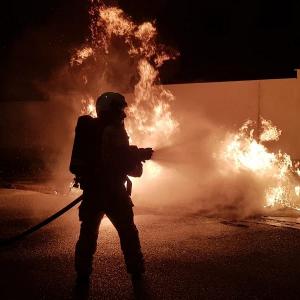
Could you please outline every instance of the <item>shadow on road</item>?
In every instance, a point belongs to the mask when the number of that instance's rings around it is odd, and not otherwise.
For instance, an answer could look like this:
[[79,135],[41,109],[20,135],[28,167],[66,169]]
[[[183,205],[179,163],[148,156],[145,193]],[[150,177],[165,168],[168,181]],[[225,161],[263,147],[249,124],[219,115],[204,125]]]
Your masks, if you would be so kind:
[[75,283],[75,285],[72,292],[72,300],[87,300],[89,297],[90,289],[90,285],[89,283],[81,284]]

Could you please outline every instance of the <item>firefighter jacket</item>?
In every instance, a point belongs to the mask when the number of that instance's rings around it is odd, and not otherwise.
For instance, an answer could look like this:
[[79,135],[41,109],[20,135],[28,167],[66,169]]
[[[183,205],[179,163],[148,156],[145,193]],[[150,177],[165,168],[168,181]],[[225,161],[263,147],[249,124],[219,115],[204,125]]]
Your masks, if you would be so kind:
[[79,117],[75,131],[75,136],[70,166],[70,171],[78,177],[79,177],[81,185],[83,189],[90,184],[105,188],[109,191],[114,190],[116,186],[124,185],[127,175],[138,177],[142,175],[142,165],[140,155],[139,147],[129,145],[129,139],[123,123],[115,124],[106,124],[99,118],[93,118],[88,115]]

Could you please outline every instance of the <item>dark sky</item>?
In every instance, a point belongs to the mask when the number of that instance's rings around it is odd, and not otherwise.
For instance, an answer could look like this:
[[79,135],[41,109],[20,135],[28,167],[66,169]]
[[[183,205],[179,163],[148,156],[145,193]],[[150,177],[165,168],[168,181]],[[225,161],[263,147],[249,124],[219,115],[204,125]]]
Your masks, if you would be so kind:
[[[291,77],[295,76],[294,69],[300,66],[300,32],[298,23],[300,3],[296,0],[238,0],[182,1],[160,0],[145,1],[137,0],[120,0],[118,5],[137,21],[156,20],[161,41],[178,49],[181,54],[177,61],[168,63],[162,70],[162,80],[169,83],[186,82],[219,81]],[[42,98],[35,87],[38,82],[46,81],[57,68],[67,62],[70,56],[70,49],[80,44],[88,34],[88,0],[12,0],[1,2],[1,30],[0,59],[1,67],[0,76],[1,82],[0,101],[23,100],[38,100]]]

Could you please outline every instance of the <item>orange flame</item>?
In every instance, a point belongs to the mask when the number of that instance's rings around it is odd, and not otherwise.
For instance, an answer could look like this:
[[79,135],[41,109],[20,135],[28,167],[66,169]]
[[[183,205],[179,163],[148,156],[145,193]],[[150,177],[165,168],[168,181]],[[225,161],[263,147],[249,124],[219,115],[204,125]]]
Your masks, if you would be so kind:
[[221,157],[231,172],[239,173],[240,172],[250,172],[262,180],[265,184],[265,206],[278,207],[290,207],[300,209],[300,186],[296,185],[295,175],[299,177],[299,172],[297,168],[297,164],[293,164],[289,155],[280,151],[272,153],[260,142],[265,141],[277,141],[281,133],[271,122],[261,118],[262,131],[259,142],[254,137],[254,122],[250,121],[245,122],[237,134],[230,134],[228,138],[224,143],[221,153]]
[[[145,22],[141,24],[136,24],[119,7],[110,7],[99,4],[99,1],[91,1],[92,4],[89,12],[91,17],[91,22],[90,26],[91,34],[88,44],[76,52],[71,61],[71,65],[79,65],[84,63],[88,57],[92,56],[102,51],[106,54],[109,54],[111,42],[114,37],[121,38],[127,47],[128,55],[137,59],[137,71],[139,76],[139,80],[134,89],[134,100],[129,104],[128,111],[128,117],[126,121],[126,125],[131,141],[141,146],[149,146],[153,147],[160,146],[170,143],[172,137],[177,130],[179,126],[178,122],[174,119],[171,110],[171,103],[174,99],[173,94],[159,83],[159,69],[165,61],[176,58],[178,54],[173,50],[168,49],[163,45],[156,42],[157,32],[154,22]],[[94,99],[89,96],[82,101],[83,107],[81,113],[96,116]],[[158,174],[160,169],[158,165],[153,162],[146,164],[146,168],[151,169],[151,174]]]
[[[167,53],[163,46],[157,43],[155,38],[157,34],[154,24],[150,22],[146,22],[139,25],[133,23],[129,17],[118,7],[113,7],[99,6],[97,3],[90,8],[90,13],[92,17],[91,30],[92,45],[84,47],[76,52],[71,60],[71,64],[82,64],[86,59],[94,54],[97,48],[103,49],[108,53],[111,40],[113,36],[124,37],[124,43],[129,46],[128,53],[131,56],[138,57],[138,73],[140,78],[134,89],[134,100],[128,108],[129,116],[127,123],[128,131],[132,140],[136,143],[145,144],[145,141],[153,146],[169,141],[171,137],[178,128],[178,123],[173,117],[171,111],[170,104],[174,99],[172,93],[161,85],[157,83],[159,74],[158,68],[162,65],[164,61],[175,58],[177,54]],[[93,99],[89,97],[82,101],[83,105],[82,113],[90,114],[95,117],[96,116]]]
[[81,100],[82,105],[81,114],[84,115],[89,115],[95,118],[96,117],[97,117],[96,109],[94,99],[92,97],[88,97]]
[[282,132],[281,130],[278,130],[276,126],[273,126],[271,122],[266,120],[262,118],[261,121],[263,131],[262,132],[259,138],[261,142],[268,141],[278,141],[280,136]]
[[82,49],[78,49],[72,57],[70,62],[71,66],[77,65],[81,65],[86,59],[94,54],[94,52],[92,48],[90,47],[83,47]]

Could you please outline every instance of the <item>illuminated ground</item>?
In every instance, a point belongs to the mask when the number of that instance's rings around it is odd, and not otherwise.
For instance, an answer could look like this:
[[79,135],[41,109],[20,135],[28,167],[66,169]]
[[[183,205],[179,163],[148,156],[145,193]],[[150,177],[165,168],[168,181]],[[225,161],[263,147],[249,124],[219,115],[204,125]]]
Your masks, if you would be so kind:
[[[148,293],[152,299],[299,299],[300,257],[300,231],[294,228],[279,227],[256,223],[262,221],[240,222],[195,216],[173,216],[165,214],[156,215],[146,210],[137,208],[136,222],[140,231],[143,248],[147,262],[147,275]],[[73,261],[73,250],[78,231],[77,210],[73,209],[68,215],[49,225],[44,229],[11,247],[0,249],[0,289],[1,299],[71,299],[74,280]],[[125,271],[117,236],[111,224],[105,219],[102,225],[90,291],[90,299],[133,299],[133,294],[130,281]],[[70,201],[72,197],[65,197],[41,194],[36,192],[7,190],[1,189],[0,194],[0,236],[7,236],[38,222]],[[288,225],[295,224],[296,219],[290,219]],[[276,218],[278,224],[282,224]]]

